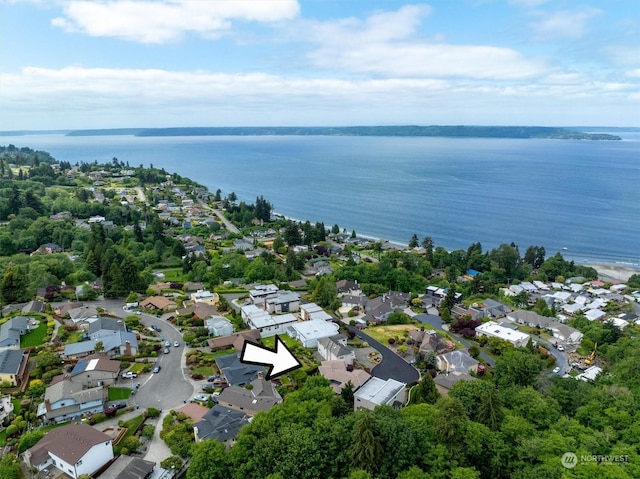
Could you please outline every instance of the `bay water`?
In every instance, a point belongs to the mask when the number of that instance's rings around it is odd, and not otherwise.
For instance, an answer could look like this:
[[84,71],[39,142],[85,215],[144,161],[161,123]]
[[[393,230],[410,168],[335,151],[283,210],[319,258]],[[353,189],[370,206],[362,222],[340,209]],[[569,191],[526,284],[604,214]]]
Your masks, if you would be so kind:
[[544,245],[549,256],[557,251],[579,263],[604,263],[640,267],[640,133],[619,133],[623,141],[594,141],[531,139],[309,136],[138,137],[130,136],[66,136],[59,134],[38,134],[19,136],[0,136],[0,144],[46,150],[59,161],[80,162],[109,162],[115,157],[133,166],[150,165],[191,178],[214,192],[220,187],[224,196],[234,191],[240,200],[253,203],[259,194],[272,203],[275,211],[291,218],[323,222],[328,229],[335,224],[359,235],[383,239],[406,245],[414,232],[421,239],[430,235],[436,244],[452,251],[480,241],[485,251],[506,243],[516,242],[523,254],[528,245]]

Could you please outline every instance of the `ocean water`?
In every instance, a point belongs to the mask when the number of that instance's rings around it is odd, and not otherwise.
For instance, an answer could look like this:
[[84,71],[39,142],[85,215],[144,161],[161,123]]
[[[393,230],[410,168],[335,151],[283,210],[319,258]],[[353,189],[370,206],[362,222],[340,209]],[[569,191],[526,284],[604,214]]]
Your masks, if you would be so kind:
[[407,245],[412,234],[432,237],[436,245],[452,250],[480,241],[485,251],[505,243],[516,242],[522,253],[530,245],[544,245],[549,256],[560,250],[565,257],[580,263],[602,263],[640,266],[640,133],[627,133],[621,141],[526,140],[518,139],[280,136],[248,137],[167,137],[30,135],[0,138],[0,143],[49,151],[56,159],[72,162],[108,162],[115,157],[132,165],[156,166],[191,178],[214,191],[220,187],[224,195],[234,191],[242,201],[252,202],[261,194],[274,205],[274,210],[291,218],[324,222],[328,228],[335,224],[359,234]]

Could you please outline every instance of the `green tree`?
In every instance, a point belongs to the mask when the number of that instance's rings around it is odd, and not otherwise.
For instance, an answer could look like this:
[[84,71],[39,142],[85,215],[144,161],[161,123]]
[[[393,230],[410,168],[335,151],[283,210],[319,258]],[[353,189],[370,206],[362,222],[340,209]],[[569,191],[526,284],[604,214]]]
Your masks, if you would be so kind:
[[496,361],[495,372],[496,383],[500,389],[512,386],[518,386],[525,387],[534,385],[540,373],[544,367],[544,363],[537,354],[533,354],[524,349],[518,348],[507,349]]
[[423,376],[416,386],[411,392],[411,404],[418,404],[423,403],[434,404],[439,400],[441,396],[436,387],[434,380],[430,374],[426,373]]
[[366,471],[370,473],[375,473],[378,468],[379,462],[383,452],[381,443],[375,432],[373,414],[368,411],[362,411],[360,417],[355,424],[353,430],[351,447],[348,452],[354,468],[358,468]]
[[425,249],[425,253],[427,261],[433,265],[433,252],[434,246],[433,239],[428,236],[424,238],[423,239],[421,243],[422,247]]
[[337,289],[336,284],[333,278],[325,275],[326,276],[321,276],[312,295],[313,300],[319,305],[323,307],[330,307],[337,299]]
[[224,444],[214,440],[206,440],[194,444],[192,448],[192,458],[187,471],[187,479],[227,479],[231,476]]
[[28,278],[21,267],[12,263],[11,262],[5,271],[0,284],[0,297],[5,304],[9,304],[22,302],[28,300],[29,296],[28,286]]
[[498,430],[500,427],[504,418],[504,413],[497,389],[492,387],[483,393],[478,404],[476,417],[478,422],[482,423],[490,429],[494,431]]
[[460,401],[452,397],[443,397],[435,404],[439,414],[435,418],[433,427],[437,437],[443,444],[456,449],[460,448],[463,441],[464,435],[465,424],[467,420],[467,415],[464,407]]
[[163,469],[172,470],[179,470],[183,464],[183,459],[178,456],[169,456],[169,457],[161,461],[160,465]]
[[419,242],[417,234],[414,233],[411,238],[408,244],[408,247],[411,249],[417,248],[419,246]]

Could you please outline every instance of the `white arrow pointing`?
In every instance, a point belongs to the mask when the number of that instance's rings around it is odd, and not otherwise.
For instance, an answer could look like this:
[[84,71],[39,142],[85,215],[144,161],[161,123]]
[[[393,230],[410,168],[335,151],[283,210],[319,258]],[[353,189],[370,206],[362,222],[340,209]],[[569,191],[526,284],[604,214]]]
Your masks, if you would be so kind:
[[272,379],[303,366],[287,347],[285,343],[276,334],[275,339],[275,346],[274,351],[268,348],[258,344],[245,340],[240,358],[240,362],[250,364],[268,366],[266,380]]

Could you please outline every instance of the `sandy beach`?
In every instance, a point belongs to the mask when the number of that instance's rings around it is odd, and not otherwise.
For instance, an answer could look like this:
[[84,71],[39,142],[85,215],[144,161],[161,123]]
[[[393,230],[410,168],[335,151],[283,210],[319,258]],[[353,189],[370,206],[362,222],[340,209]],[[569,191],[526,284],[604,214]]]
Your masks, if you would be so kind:
[[640,274],[640,269],[632,267],[607,264],[592,264],[587,266],[593,267],[598,273],[600,280],[604,281],[625,282],[634,274]]

